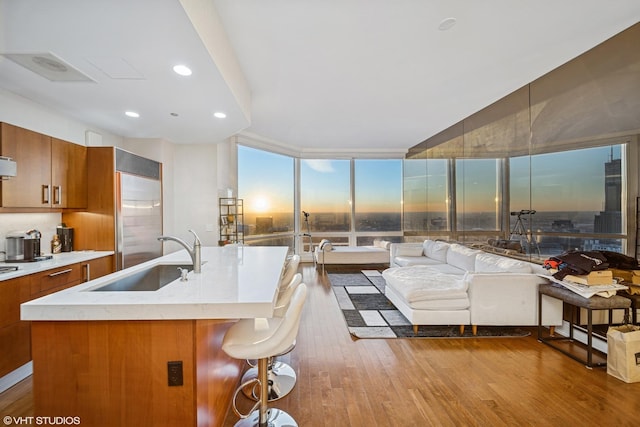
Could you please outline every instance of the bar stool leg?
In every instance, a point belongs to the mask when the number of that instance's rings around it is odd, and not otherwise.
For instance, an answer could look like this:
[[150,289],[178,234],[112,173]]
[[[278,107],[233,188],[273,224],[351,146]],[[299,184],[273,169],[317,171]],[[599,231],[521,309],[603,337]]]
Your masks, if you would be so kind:
[[267,425],[268,396],[268,358],[264,358],[259,360],[258,365],[259,374],[260,378],[260,396],[259,419],[259,426]]
[[258,359],[258,374],[260,382],[260,399],[258,409],[252,412],[247,418],[241,419],[235,424],[235,427],[297,427],[296,421],[285,411],[275,408],[269,408],[268,403],[268,393],[269,389],[268,382],[268,358]]
[[[268,382],[269,386],[268,397],[269,403],[278,400],[284,397],[292,391],[296,383],[296,374],[293,368],[289,365],[274,358],[270,358],[268,366]],[[258,367],[253,367],[246,371],[242,378],[241,382],[244,383],[250,382],[251,379],[258,378]],[[253,400],[258,400],[258,394],[255,393],[256,385],[252,387],[246,387],[242,390],[245,396]]]

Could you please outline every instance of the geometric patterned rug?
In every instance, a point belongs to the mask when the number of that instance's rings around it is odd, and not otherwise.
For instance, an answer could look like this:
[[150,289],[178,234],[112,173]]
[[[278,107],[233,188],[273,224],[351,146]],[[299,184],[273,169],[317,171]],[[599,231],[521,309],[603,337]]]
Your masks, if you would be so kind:
[[384,295],[385,281],[380,272],[376,270],[363,270],[357,273],[328,273],[332,289],[344,316],[349,331],[353,339],[366,338],[472,338],[495,337],[520,337],[530,335],[530,331],[515,327],[479,327],[477,335],[473,337],[470,326],[466,328],[463,335],[459,335],[459,325],[420,325],[417,336],[413,331],[413,326]]

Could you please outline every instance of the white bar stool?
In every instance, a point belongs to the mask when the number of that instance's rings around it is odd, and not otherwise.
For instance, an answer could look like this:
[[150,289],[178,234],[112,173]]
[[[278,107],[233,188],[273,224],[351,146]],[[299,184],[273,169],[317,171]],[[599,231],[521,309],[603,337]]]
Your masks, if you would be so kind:
[[260,399],[252,408],[248,414],[241,414],[237,408],[236,401],[238,393],[249,384],[243,383],[237,388],[233,398],[233,410],[241,419],[234,425],[239,426],[279,426],[296,427],[298,423],[287,413],[279,409],[268,407],[268,359],[274,355],[280,354],[289,348],[295,341],[299,328],[302,311],[307,292],[307,286],[301,282],[296,288],[284,316],[265,319],[241,319],[228,330],[223,340],[222,347],[223,351],[231,357],[238,359],[258,359],[258,378],[250,381],[258,381],[260,385]]
[[[279,399],[285,396],[291,392],[295,386],[297,377],[294,369],[287,363],[275,359],[292,351],[295,347],[295,341],[290,347],[280,354],[269,357],[268,364],[268,401],[271,402]],[[288,285],[279,287],[278,295],[274,311],[274,317],[280,317],[284,316],[290,304],[293,293],[302,281],[302,274],[296,272]],[[255,400],[259,400],[259,394],[256,389],[258,382],[250,382],[258,377],[258,368],[254,362],[248,360],[247,363],[252,367],[244,373],[241,383],[250,383],[254,386],[242,388],[246,397]]]
[[283,286],[285,287],[290,283],[294,276],[297,272],[301,257],[296,254],[291,256],[287,261],[284,266],[281,274],[279,287],[280,285],[281,289]]

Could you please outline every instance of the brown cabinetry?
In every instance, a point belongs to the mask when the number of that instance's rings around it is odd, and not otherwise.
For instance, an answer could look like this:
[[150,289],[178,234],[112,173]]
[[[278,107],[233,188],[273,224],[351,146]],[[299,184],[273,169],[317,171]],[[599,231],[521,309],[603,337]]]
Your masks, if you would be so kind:
[[29,300],[29,278],[28,276],[4,281],[0,281],[0,348],[2,348],[2,352],[0,356],[0,377],[23,365],[31,360],[30,333],[30,322],[26,322],[20,321],[20,304]]
[[84,282],[98,278],[114,272],[114,256],[108,256],[96,259],[95,259],[81,263],[83,271],[83,275],[82,280]]
[[61,267],[30,275],[30,289],[32,299],[38,298],[66,288],[82,283],[82,271],[83,269],[81,263],[77,263]]
[[63,208],[87,208],[87,147],[53,138],[51,140],[51,206]]
[[0,378],[27,363],[31,360],[31,322],[20,320],[20,304],[79,284],[113,272],[113,255],[99,258],[24,276],[18,278],[0,281],[0,349]]
[[17,164],[17,176],[0,183],[1,207],[22,209],[39,208],[87,208],[87,178],[86,147],[61,140],[29,130],[5,123],[0,123],[0,154],[13,159]]
[[0,153],[4,156],[12,158],[17,164],[17,176],[1,182],[2,207],[35,208],[50,207],[49,192],[50,194],[51,166],[50,137],[25,129],[4,123],[0,123]]

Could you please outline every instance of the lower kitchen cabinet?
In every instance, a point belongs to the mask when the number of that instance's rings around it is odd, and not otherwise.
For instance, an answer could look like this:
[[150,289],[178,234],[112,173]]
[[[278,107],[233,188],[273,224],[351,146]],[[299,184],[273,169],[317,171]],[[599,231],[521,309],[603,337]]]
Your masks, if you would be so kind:
[[0,281],[0,348],[2,348],[0,355],[0,377],[29,362],[31,358],[30,322],[25,322],[20,320],[20,303],[30,300],[29,283],[29,276],[4,281]]
[[99,278],[115,271],[114,268],[114,256],[106,256],[81,263],[83,270],[83,282]]
[[77,263],[49,270],[43,272],[29,275],[30,281],[31,299],[38,298],[78,284],[82,283],[82,265]]
[[113,255],[99,258],[24,276],[18,278],[0,281],[0,349],[0,377],[5,375],[31,361],[31,322],[20,320],[20,304],[79,284],[89,280],[92,280],[113,272]]

